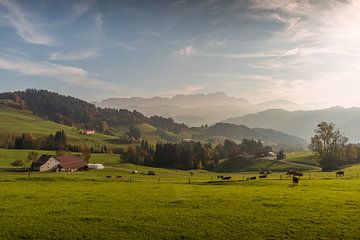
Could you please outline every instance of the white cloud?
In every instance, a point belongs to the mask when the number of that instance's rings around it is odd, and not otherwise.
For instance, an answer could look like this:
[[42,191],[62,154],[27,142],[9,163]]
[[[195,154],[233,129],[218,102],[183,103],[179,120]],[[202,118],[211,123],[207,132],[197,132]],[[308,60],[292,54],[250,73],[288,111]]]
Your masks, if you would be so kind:
[[81,60],[95,58],[99,56],[98,50],[96,49],[92,49],[85,51],[73,52],[69,52],[63,53],[57,52],[50,54],[50,60]]
[[77,67],[63,65],[59,64],[55,64],[46,62],[34,62],[22,59],[14,58],[8,58],[0,57],[0,69],[1,69],[18,73],[21,75],[32,76],[38,76],[52,78],[61,80],[68,83],[82,86],[87,87],[91,86],[96,87],[100,87],[104,89],[114,89],[114,86],[109,84],[94,77],[85,70],[81,68]]
[[9,26],[15,29],[18,35],[26,42],[34,44],[51,45],[53,44],[53,39],[49,36],[41,31],[40,28],[41,23],[40,23],[33,19],[30,19],[20,7],[15,2],[8,0],[0,0],[0,6],[4,7],[7,11],[7,13],[2,14],[1,19]]
[[198,52],[190,45],[187,46],[176,51],[175,54],[179,56],[190,56],[195,54]]

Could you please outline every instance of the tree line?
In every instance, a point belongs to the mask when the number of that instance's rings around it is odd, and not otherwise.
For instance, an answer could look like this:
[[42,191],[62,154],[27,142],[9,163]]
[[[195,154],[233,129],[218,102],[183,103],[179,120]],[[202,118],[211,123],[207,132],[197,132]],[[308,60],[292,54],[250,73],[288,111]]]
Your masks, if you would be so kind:
[[[0,140],[0,148],[7,149],[20,149],[43,150],[52,150],[57,151],[59,150],[75,152],[82,152],[82,148],[84,148],[84,145],[69,144],[67,135],[62,129],[54,134],[50,134],[46,136],[35,137],[32,133],[24,133],[20,135],[10,134],[3,136]],[[88,150],[92,153],[115,153],[119,154],[123,151],[122,148],[117,147],[101,146],[91,146]]]
[[89,129],[94,129],[98,132],[109,134],[114,134],[113,129],[121,126],[148,123],[158,128],[177,133],[187,128],[187,125],[175,123],[172,118],[166,118],[158,116],[154,116],[149,118],[137,111],[130,111],[122,109],[105,109],[99,108],[94,105],[82,100],[70,96],[66,96],[45,90],[28,89],[24,91],[10,92],[0,93],[0,99],[4,103],[20,109],[28,109],[32,111],[34,115],[63,124],[75,127]]
[[263,146],[262,142],[251,139],[245,139],[239,144],[227,139],[223,143],[219,143],[214,147],[209,143],[203,143],[191,141],[185,141],[178,143],[157,143],[155,146],[150,144],[146,141],[142,141],[138,146],[129,146],[127,150],[123,152],[122,157],[123,161],[130,163],[157,167],[183,169],[185,170],[194,169],[206,169],[211,170],[215,168],[219,165],[221,159],[228,159],[232,161],[237,161],[240,153],[257,154],[272,151],[271,147]]

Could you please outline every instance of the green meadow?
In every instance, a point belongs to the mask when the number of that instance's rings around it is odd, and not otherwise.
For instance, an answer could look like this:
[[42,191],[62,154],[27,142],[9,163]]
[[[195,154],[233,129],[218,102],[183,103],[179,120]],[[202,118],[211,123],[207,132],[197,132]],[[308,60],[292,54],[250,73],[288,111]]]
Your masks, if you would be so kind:
[[[268,179],[244,180],[249,176],[258,176],[257,172],[218,173],[199,170],[191,171],[152,168],[121,163],[117,155],[95,155],[91,162],[102,162],[108,167],[103,170],[94,170],[79,172],[39,173],[14,172],[4,169],[0,171],[0,239],[294,239],[356,239],[360,234],[358,217],[360,213],[360,165],[355,165],[346,169],[345,178],[336,178],[334,172],[320,172],[306,171],[298,186],[294,187],[290,178],[283,172],[274,172]],[[23,151],[0,151],[0,161],[4,163],[4,156],[14,154],[24,155]],[[231,181],[219,181],[216,176],[220,174],[233,177]],[[150,177],[144,173],[151,169],[158,174]],[[138,170],[139,174],[132,174],[131,170]]]

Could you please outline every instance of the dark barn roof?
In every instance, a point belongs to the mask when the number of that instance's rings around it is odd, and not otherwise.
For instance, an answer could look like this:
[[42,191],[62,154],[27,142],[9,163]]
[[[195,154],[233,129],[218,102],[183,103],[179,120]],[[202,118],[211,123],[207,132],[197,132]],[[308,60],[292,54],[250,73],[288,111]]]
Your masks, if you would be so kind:
[[39,167],[46,163],[51,157],[55,157],[52,155],[44,154],[42,155],[41,155],[39,159],[35,162],[33,164],[34,167]]
[[75,154],[71,155],[67,155],[56,157],[60,163],[59,165],[62,169],[69,170],[78,170],[83,168],[87,166],[87,162],[86,161],[82,159],[81,155]]

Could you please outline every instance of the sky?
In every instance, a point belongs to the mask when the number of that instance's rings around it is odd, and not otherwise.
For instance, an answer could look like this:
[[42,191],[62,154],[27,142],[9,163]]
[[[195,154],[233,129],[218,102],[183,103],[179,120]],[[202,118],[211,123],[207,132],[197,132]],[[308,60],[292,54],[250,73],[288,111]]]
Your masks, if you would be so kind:
[[220,91],[235,97],[243,97],[254,103],[276,99],[286,99],[300,104],[316,106],[360,106],[360,0],[269,0],[265,1],[257,0],[158,0],[154,1],[142,0],[125,1],[99,0],[70,1],[54,0],[0,0],[0,91],[10,91],[29,88],[47,89],[91,101],[112,97],[149,96],[172,96],[178,94],[210,93]]

